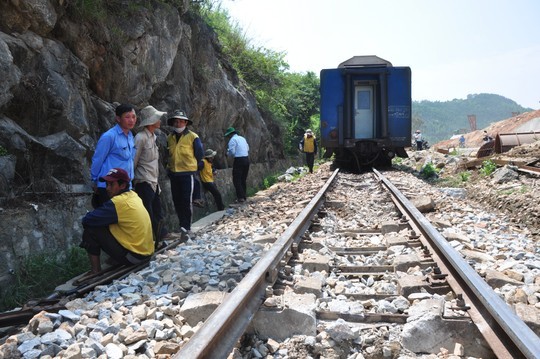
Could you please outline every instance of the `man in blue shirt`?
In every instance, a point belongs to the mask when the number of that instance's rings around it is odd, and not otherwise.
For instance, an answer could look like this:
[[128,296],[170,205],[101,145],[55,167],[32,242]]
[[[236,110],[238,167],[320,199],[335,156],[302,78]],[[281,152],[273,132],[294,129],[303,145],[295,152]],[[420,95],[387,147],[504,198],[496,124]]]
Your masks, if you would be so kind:
[[237,202],[246,202],[247,183],[246,183],[250,165],[248,156],[249,152],[249,146],[245,138],[239,135],[233,127],[229,127],[225,132],[224,136],[229,139],[227,153],[228,156],[234,158],[232,176],[233,174],[233,184],[235,188],[237,197]]
[[[133,162],[136,151],[133,135],[131,131],[136,123],[137,117],[133,106],[126,104],[120,104],[115,111],[117,124],[102,135],[98,141],[95,152],[92,159],[91,172],[91,179],[94,192],[97,196],[96,201],[93,203],[94,207],[100,206],[109,199],[106,190],[106,183],[97,181],[99,178],[105,176],[111,168],[123,168],[128,174],[129,178],[134,179],[134,167]],[[128,189],[131,189],[131,183],[128,183]]]

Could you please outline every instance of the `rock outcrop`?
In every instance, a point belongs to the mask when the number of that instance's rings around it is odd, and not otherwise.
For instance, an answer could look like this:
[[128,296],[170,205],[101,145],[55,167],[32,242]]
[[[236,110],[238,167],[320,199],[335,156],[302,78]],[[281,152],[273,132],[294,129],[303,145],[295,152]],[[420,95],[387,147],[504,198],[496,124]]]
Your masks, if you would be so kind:
[[[40,238],[48,238],[46,220],[27,218],[24,235],[17,231],[16,218],[11,219],[7,210],[23,198],[33,204],[40,195],[56,199],[79,195],[89,197],[91,159],[99,136],[114,124],[114,109],[117,103],[129,103],[140,109],[149,104],[163,111],[182,109],[194,120],[193,130],[198,133],[206,147],[218,150],[215,162],[217,168],[225,169],[229,167],[224,151],[226,145],[223,133],[227,127],[234,126],[246,137],[251,146],[250,155],[252,163],[264,163],[265,169],[284,158],[279,126],[259,112],[255,99],[222,53],[215,33],[191,8],[191,1],[131,1],[123,0],[86,2],[38,0],[0,1],[0,131],[0,156],[6,153],[0,162],[0,213],[2,224],[0,234],[1,247],[10,251],[9,263],[23,254],[12,250],[9,243],[25,237],[37,220],[40,225]],[[64,208],[75,208],[61,225],[69,234],[62,236],[77,238],[80,228],[72,223],[91,207],[76,198]],[[172,208],[164,171],[162,169],[165,207]],[[168,128],[164,125],[158,140],[163,151]],[[102,4],[103,8],[83,9],[82,4]],[[174,211],[169,211],[169,222],[175,221]],[[262,181],[260,176],[251,180]]]

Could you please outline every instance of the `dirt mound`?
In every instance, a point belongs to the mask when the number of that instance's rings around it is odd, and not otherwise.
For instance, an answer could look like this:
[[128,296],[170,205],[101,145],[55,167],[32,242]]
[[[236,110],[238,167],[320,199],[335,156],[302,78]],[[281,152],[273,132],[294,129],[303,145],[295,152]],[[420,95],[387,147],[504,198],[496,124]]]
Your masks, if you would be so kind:
[[[482,129],[464,134],[466,147],[480,147],[483,142],[482,140],[484,136],[483,131],[485,130],[491,137],[495,138],[498,133],[506,133],[517,132],[518,129],[525,126],[529,122],[533,121],[537,123],[540,116],[540,110],[535,110],[537,111],[526,112],[510,118],[497,122],[491,124],[487,127]],[[456,139],[447,140],[436,143],[433,147],[438,148],[445,149],[457,147],[459,146],[459,141],[457,137]],[[540,131],[538,127],[537,131]],[[529,132],[532,129],[528,129]]]

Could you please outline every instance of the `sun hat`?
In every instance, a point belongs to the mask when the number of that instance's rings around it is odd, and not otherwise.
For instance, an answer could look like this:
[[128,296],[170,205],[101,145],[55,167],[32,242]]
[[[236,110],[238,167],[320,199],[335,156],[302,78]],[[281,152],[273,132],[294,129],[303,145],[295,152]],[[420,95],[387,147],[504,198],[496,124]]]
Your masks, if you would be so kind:
[[307,133],[312,133],[312,130],[311,129],[307,129],[306,132]]
[[162,116],[167,113],[165,112],[159,111],[152,106],[148,106],[142,109],[140,114],[142,119],[141,122],[138,127],[144,127],[150,125],[152,125],[160,121]]
[[229,127],[226,131],[224,135],[224,137],[226,137],[233,133],[237,132],[236,131],[234,127]]
[[206,158],[210,158],[214,157],[217,153],[218,152],[211,150],[213,149],[207,149],[205,152],[204,157]]
[[416,133],[420,133],[420,130],[416,130]]
[[190,125],[194,122],[193,121],[189,119],[185,113],[181,110],[177,110],[179,109],[175,110],[169,115],[168,116],[167,123],[169,126],[173,126],[174,124],[174,119],[181,119],[186,120],[188,121]]
[[107,174],[104,176],[99,178],[100,183],[101,182],[114,182],[120,180],[127,183],[131,181],[130,180],[129,176],[125,170],[120,168],[114,168],[109,170]]

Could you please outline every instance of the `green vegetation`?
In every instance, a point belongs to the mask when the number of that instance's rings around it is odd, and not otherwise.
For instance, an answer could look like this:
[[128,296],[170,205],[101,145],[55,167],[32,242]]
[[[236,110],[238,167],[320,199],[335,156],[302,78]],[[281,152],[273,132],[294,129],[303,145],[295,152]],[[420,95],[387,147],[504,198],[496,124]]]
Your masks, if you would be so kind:
[[471,175],[471,172],[467,171],[464,171],[459,173],[459,178],[460,178],[462,182],[467,182],[469,179]]
[[273,185],[278,182],[278,175],[271,175],[263,179],[263,189],[267,189],[271,187]]
[[429,101],[414,101],[412,105],[413,118],[412,129],[421,129],[427,140],[432,143],[447,139],[461,130],[470,131],[470,125],[467,116],[472,114],[476,115],[477,128],[480,129],[487,127],[490,123],[495,122],[509,118],[515,113],[520,113],[532,110],[533,109],[523,107],[511,100],[499,95],[485,94],[472,94],[467,96],[467,99],[455,99],[451,101],[441,102],[437,101],[433,102]]
[[497,165],[491,160],[485,160],[487,161],[483,161],[482,166],[479,171],[482,175],[486,176],[490,176],[497,168]]
[[0,156],[7,156],[9,153],[7,149],[0,145]]
[[421,176],[425,178],[431,178],[436,176],[437,175],[437,171],[435,167],[434,167],[432,163],[427,163],[422,169],[420,173]]
[[14,272],[16,283],[1,293],[0,302],[0,311],[8,310],[22,305],[32,298],[41,298],[52,293],[57,285],[64,283],[68,280],[88,270],[89,268],[87,256],[85,250],[74,246],[64,257],[58,256],[56,252],[45,252],[24,258],[19,269]]
[[[286,52],[279,52],[254,44],[238,23],[231,19],[226,9],[222,8],[220,0],[201,0],[189,2],[189,13],[199,16],[216,32],[225,58],[229,61],[242,81],[255,95],[259,109],[266,118],[274,118],[280,125],[281,132],[274,135],[281,137],[287,154],[295,154],[297,144],[305,130],[310,127],[320,138],[318,119],[319,113],[319,75],[312,72],[302,73],[289,73],[289,65],[285,60]],[[477,128],[481,129],[494,122],[511,117],[515,113],[521,113],[530,110],[498,94],[469,94],[466,99],[455,99],[451,101],[416,101],[412,102],[413,130],[419,128],[429,142],[433,143],[450,138],[453,134],[470,129],[467,115],[476,114]],[[179,9],[183,13],[185,3],[181,0],[142,0],[129,2],[127,7],[120,1],[90,0],[72,0],[67,2],[67,8],[84,20],[93,21],[108,22],[110,30],[114,35],[110,44],[112,52],[116,52],[126,39],[121,26],[108,19],[114,13],[126,12],[133,14],[145,8],[152,9],[157,3]]]
[[499,191],[498,192],[499,195],[510,195],[514,193],[519,193],[517,194],[522,195],[530,191],[530,189],[528,186],[522,185],[524,186],[519,187],[519,189],[515,188],[508,189]]
[[84,19],[93,20],[101,20],[106,19],[107,15],[106,0],[76,0],[69,3],[72,8],[78,15]]
[[304,74],[288,72],[289,66],[284,59],[285,53],[271,50],[261,46],[254,45],[238,24],[232,21],[226,10],[222,9],[218,3],[205,2],[199,8],[199,13],[212,29],[216,31],[224,53],[248,88],[255,94],[258,106],[262,113],[274,119],[280,124],[285,152],[289,154],[295,154],[298,143],[307,128],[311,128],[319,138],[318,114],[319,110],[319,78],[314,72],[308,72]]

